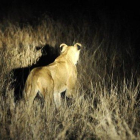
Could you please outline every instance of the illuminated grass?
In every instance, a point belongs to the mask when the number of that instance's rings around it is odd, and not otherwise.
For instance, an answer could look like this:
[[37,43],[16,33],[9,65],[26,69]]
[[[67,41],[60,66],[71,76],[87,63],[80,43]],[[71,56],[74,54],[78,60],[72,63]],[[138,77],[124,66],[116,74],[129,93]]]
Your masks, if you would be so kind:
[[[134,63],[133,58],[133,52],[128,42],[120,42],[118,38],[115,38],[116,30],[112,32],[112,37],[109,38],[109,27],[105,28],[104,26],[96,27],[91,32],[89,23],[84,21],[79,23],[78,29],[75,29],[75,22],[69,23],[66,27],[65,23],[58,21],[54,21],[48,18],[35,27],[27,25],[22,28],[9,22],[9,25],[3,29],[1,24],[0,37],[0,43],[1,55],[0,70],[1,74],[0,81],[1,88],[0,89],[0,139],[58,139],[95,139],[120,140],[118,139],[127,140],[129,139],[140,140],[140,105],[138,96],[139,92],[139,81],[136,75],[134,67],[129,67]],[[26,67],[35,64],[41,55],[41,50],[36,50],[36,47],[42,47],[47,44],[57,49],[61,43],[65,43],[71,45],[75,42],[79,42],[84,45],[80,56],[80,60],[78,66],[78,79],[75,92],[76,97],[72,101],[71,105],[64,105],[60,110],[56,110],[55,106],[50,106],[42,105],[40,100],[36,99],[29,115],[27,112],[27,107],[22,99],[16,102],[14,100],[14,87],[10,88],[11,81],[9,73],[12,69]]]

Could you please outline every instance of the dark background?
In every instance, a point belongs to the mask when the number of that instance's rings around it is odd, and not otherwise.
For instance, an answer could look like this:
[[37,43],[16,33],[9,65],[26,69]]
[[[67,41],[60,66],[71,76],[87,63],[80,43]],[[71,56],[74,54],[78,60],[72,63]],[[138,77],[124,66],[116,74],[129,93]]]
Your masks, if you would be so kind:
[[73,1],[64,1],[44,0],[28,1],[26,0],[22,1],[14,0],[10,1],[6,0],[2,0],[0,6],[0,19],[1,21],[6,19],[9,18],[13,21],[18,22],[21,24],[30,24],[34,25],[38,23],[41,16],[47,15],[54,19],[60,19],[64,20],[68,22],[74,19],[75,18],[79,18],[87,20],[92,23],[94,21],[101,22],[100,19],[102,16],[102,20],[107,19],[111,22],[112,25],[118,23],[121,28],[122,32],[119,34],[123,34],[123,32],[129,32],[131,35],[131,39],[133,43],[133,47],[137,49],[136,53],[139,52],[139,48],[140,42],[139,44],[140,36],[139,38],[140,30],[140,10],[138,2],[118,1],[107,1],[87,0],[83,1],[79,0]]
[[[109,28],[111,29],[121,27],[121,30],[118,35],[121,41],[127,38],[127,33],[129,33],[130,38],[129,42],[131,42],[132,47],[136,49],[135,52],[139,59],[139,55],[140,49],[139,50],[140,42],[140,11],[139,4],[138,2],[126,1],[111,1],[83,0],[85,1],[77,0],[73,1],[69,0],[68,1],[64,0],[65,1],[43,0],[30,1],[24,0],[25,1],[13,0],[10,1],[6,0],[2,0],[0,4],[0,21],[4,21],[5,19],[9,19],[13,22],[17,22],[24,25],[28,24],[35,25],[39,23],[40,22],[40,18],[46,15],[50,17],[55,20],[63,20],[63,21],[68,23],[78,18],[83,19],[88,21],[88,23],[91,23],[91,29],[92,27],[92,23],[95,22],[99,24],[107,22],[108,26],[113,26]],[[115,24],[117,24],[117,25],[115,28]]]
[[[64,0],[65,1],[44,0],[35,0],[30,1],[24,0],[25,1],[13,0],[10,1],[6,0],[2,0],[0,4],[0,21],[7,19],[9,19],[13,21],[13,22],[17,22],[21,24],[30,24],[35,25],[39,23],[40,22],[40,18],[44,16],[45,15],[47,15],[54,19],[59,20],[57,19],[63,20],[67,22],[71,21],[77,18],[82,19],[88,20],[91,24],[92,27],[92,22],[97,22],[97,24],[103,22],[107,19],[107,20],[112,24],[107,26],[112,26],[116,24],[116,23],[120,25],[121,31],[119,34],[121,40],[125,39],[125,36],[127,36],[127,32],[130,32],[129,33],[133,47],[137,49],[136,54],[138,55],[140,51],[139,47],[140,45],[139,41],[140,39],[140,11],[139,4],[138,2],[126,1],[111,1],[83,0],[85,1],[77,0],[73,1],[69,0],[68,1]],[[125,31],[125,35],[121,36]]]
[[20,12],[25,12],[25,13],[30,11],[30,12],[34,13],[34,16],[39,16],[39,14],[44,14],[42,13],[46,12],[53,15],[61,16],[67,14],[75,14],[75,12],[80,13],[84,13],[87,15],[85,16],[93,15],[98,11],[100,11],[113,17],[114,16],[119,16],[124,18],[123,16],[125,16],[125,18],[131,18],[133,20],[139,16],[140,15],[139,10],[139,5],[137,1],[137,3],[125,1],[108,1],[101,2],[103,1],[87,0],[83,1],[79,0],[73,1],[62,1],[46,0],[26,1],[11,0],[13,1],[4,0],[1,3],[0,7],[1,15],[2,16],[6,15],[8,13],[13,12],[17,10],[20,14]]

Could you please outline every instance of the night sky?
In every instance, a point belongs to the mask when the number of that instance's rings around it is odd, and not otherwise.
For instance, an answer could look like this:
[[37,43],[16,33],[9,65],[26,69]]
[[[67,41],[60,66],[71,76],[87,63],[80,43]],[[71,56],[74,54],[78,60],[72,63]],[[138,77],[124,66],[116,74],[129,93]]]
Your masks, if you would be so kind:
[[45,0],[28,1],[26,0],[22,1],[14,0],[10,1],[6,0],[2,0],[0,6],[1,16],[6,13],[10,12],[13,10],[21,11],[19,10],[25,11],[30,9],[30,11],[32,11],[37,14],[41,13],[48,12],[51,14],[57,14],[57,16],[60,16],[60,14],[73,14],[74,11],[81,13],[81,12],[84,13],[92,15],[93,14],[97,11],[102,11],[102,12],[107,14],[110,16],[114,16],[118,15],[120,16],[124,15],[126,19],[127,18],[132,18],[133,21],[133,18],[137,18],[139,17],[136,17],[140,15],[139,10],[139,4],[137,3],[117,1],[107,2],[98,1],[90,0],[80,1],[82,0],[68,1],[63,1]]

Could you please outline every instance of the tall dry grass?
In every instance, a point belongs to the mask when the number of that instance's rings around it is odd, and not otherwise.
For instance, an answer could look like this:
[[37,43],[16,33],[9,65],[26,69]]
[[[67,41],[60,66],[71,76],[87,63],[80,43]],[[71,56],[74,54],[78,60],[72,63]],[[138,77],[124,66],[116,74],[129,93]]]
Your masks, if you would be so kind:
[[[37,25],[35,27],[28,25],[22,27],[17,24],[13,24],[7,20],[0,24],[0,46],[1,52],[0,83],[1,86],[0,91],[0,139],[37,139],[86,139],[120,140],[140,140],[140,113],[139,90],[139,82],[138,75],[135,63],[134,53],[131,44],[127,39],[122,41],[119,36],[120,32],[119,31],[120,25],[116,25],[116,31],[106,19],[104,23],[101,19],[99,26],[96,22],[91,23],[78,19],[73,22],[66,22],[59,20],[55,21],[47,17]],[[16,102],[14,99],[14,93],[15,87],[11,88],[12,76],[8,74],[12,69],[26,67],[35,64],[41,55],[41,50],[37,50],[36,47],[42,47],[47,44],[57,49],[60,43],[63,42],[70,45],[76,42],[79,42],[83,44],[79,64],[77,65],[78,71],[78,80],[74,94],[76,95],[69,105],[63,100],[63,105],[61,109],[57,110],[54,105],[50,106],[42,105],[42,101],[36,98],[29,114],[27,114],[27,107],[22,99]],[[126,39],[127,35],[123,35]]]

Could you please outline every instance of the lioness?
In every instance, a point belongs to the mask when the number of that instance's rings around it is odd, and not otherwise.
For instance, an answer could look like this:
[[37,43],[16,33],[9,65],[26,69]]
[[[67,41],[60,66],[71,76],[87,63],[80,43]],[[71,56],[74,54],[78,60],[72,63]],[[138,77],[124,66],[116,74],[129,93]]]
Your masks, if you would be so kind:
[[61,92],[65,91],[66,89],[66,96],[70,97],[72,94],[71,90],[72,91],[75,85],[77,78],[77,70],[76,65],[79,59],[80,50],[81,48],[81,44],[77,43],[73,46],[68,46],[65,44],[61,44],[60,46],[61,50],[61,54],[55,60],[55,61],[47,66],[34,68],[30,73],[27,79],[24,90],[24,96],[25,100],[29,102],[29,106],[31,106],[35,97],[36,97],[37,93],[42,96],[44,97],[45,101],[54,99],[57,108],[61,106]]

